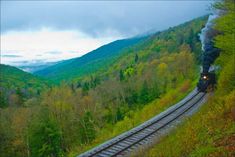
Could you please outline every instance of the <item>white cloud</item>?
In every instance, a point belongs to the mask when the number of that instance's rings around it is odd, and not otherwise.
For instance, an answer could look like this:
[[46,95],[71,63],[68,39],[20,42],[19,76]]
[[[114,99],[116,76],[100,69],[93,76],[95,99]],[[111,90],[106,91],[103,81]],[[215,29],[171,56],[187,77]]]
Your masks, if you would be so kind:
[[[112,41],[124,37],[116,32],[112,33],[109,29],[109,34],[113,34],[110,36],[104,36],[95,38],[77,30],[61,31],[48,28],[43,28],[37,31],[12,31],[5,33],[1,35],[1,63],[6,64],[15,65],[15,62],[25,61],[42,60],[48,62],[62,60],[76,57],[81,56],[86,53],[99,47]],[[7,57],[7,55],[17,55],[22,57]]]

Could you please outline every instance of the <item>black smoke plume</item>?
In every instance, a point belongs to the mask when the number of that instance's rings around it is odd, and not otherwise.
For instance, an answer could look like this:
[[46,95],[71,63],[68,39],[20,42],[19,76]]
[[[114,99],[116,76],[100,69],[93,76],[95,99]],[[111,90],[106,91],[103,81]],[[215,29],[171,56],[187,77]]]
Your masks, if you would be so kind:
[[204,28],[201,30],[200,37],[201,42],[202,46],[203,56],[202,63],[203,69],[203,73],[207,73],[208,72],[211,65],[219,55],[219,51],[220,52],[218,48],[214,47],[214,38],[220,33],[214,29],[213,26],[213,20],[217,18],[219,16],[217,15],[210,15],[206,24]]

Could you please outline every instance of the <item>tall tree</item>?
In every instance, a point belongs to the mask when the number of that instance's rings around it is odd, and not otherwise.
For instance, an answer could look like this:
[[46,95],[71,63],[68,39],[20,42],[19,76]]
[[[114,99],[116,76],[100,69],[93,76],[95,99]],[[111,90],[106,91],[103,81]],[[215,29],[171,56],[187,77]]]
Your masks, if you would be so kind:
[[20,88],[17,88],[16,91],[16,93],[18,97],[18,105],[21,105],[19,106],[23,105],[24,101],[24,95]]
[[4,108],[7,107],[7,102],[6,97],[3,92],[3,91],[0,90],[0,108]]
[[45,156],[52,157],[59,157],[63,156],[63,152],[61,144],[61,133],[56,122],[51,119],[47,118],[42,118],[44,119],[37,123],[32,125],[31,132],[30,130],[31,135],[29,139],[31,151],[32,156],[45,157]]
[[121,82],[122,80],[123,82],[124,78],[123,70],[120,70],[119,73],[119,78]]
[[135,63],[137,63],[139,59],[137,52],[135,55]]
[[141,104],[145,104],[145,103],[149,102],[149,91],[147,83],[147,81],[144,81],[143,86],[142,84],[142,88],[140,92],[139,101]]
[[83,117],[82,117],[80,121],[81,127],[80,131],[81,137],[81,142],[84,143],[89,143],[96,137],[96,133],[95,129],[94,120],[91,112],[87,111]]

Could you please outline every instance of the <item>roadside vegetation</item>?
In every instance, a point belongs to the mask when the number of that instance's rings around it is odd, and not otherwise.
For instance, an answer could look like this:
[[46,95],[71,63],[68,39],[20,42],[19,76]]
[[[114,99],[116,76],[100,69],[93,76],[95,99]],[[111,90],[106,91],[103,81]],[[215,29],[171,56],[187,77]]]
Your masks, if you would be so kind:
[[160,141],[160,143],[148,151],[139,156],[154,157],[179,157],[183,156],[198,157],[226,157],[224,156],[233,157],[235,154],[235,82],[235,33],[235,2],[231,0],[225,0],[214,5],[214,8],[221,10],[222,15],[215,22],[215,28],[223,33],[215,38],[215,42],[216,46],[221,49],[220,55],[216,62],[220,67],[218,74],[218,81],[217,88],[211,96],[206,104],[201,108],[199,112],[189,119],[172,133]]

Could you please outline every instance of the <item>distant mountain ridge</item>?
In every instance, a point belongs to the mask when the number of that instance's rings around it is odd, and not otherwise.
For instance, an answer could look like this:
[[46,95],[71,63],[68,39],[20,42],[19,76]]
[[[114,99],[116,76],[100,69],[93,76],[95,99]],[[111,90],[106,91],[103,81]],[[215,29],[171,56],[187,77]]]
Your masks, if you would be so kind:
[[17,106],[22,105],[24,101],[35,96],[39,96],[41,92],[42,92],[47,89],[50,85],[50,83],[42,78],[38,77],[12,66],[1,64],[0,65],[0,108],[2,107],[6,107],[10,104]]
[[[123,57],[128,53],[134,53],[141,50],[146,51],[150,50],[158,53],[161,49],[165,49],[166,52],[170,52],[174,50],[179,52],[179,47],[176,48],[175,45],[180,45],[183,43],[187,44],[191,50],[195,52],[196,59],[199,59],[201,50],[200,47],[200,42],[195,45],[192,43],[199,40],[197,36],[198,32],[193,31],[190,25],[196,25],[202,21],[199,21],[205,19],[209,16],[205,15],[205,16],[184,23],[159,32],[151,33],[134,37],[133,38],[118,40],[102,46],[80,57],[62,61],[46,68],[38,71],[34,72],[34,74],[51,80],[58,83],[62,81],[75,81],[85,76],[88,76],[97,72],[102,72],[103,73],[116,61]],[[183,28],[184,33],[178,31],[176,36],[175,34],[176,30]],[[168,44],[162,42],[166,40]]]
[[30,73],[35,73],[33,72],[38,71],[46,68],[55,64],[57,64],[62,61],[57,61],[53,62],[47,62],[31,63],[30,62],[27,64],[25,64],[14,66],[17,67],[22,70]]
[[40,89],[47,85],[48,82],[45,80],[39,77],[38,77],[12,66],[1,64],[0,65],[0,87],[5,89],[10,88],[8,89],[25,88],[36,88]]
[[142,41],[148,37],[149,36],[140,36],[142,37],[138,37],[127,39],[117,40],[108,44],[102,46],[80,57],[62,61],[60,63],[53,65],[41,70],[34,72],[34,74],[53,80],[58,81],[70,79],[72,79],[75,77],[80,77],[91,73],[110,65],[112,63],[112,59],[113,59],[118,55],[125,49],[127,49],[132,46]]

